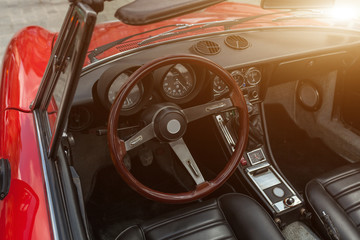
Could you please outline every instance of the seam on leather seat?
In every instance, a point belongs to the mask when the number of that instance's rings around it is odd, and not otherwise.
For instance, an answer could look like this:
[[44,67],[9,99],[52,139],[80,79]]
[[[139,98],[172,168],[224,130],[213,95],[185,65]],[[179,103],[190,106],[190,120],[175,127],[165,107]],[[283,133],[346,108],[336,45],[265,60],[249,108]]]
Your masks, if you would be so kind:
[[347,171],[341,174],[342,175],[338,174],[339,175],[335,176],[334,177],[324,181],[318,180],[322,182],[322,185],[326,186],[325,187],[335,182],[346,178],[357,174],[360,174],[360,169],[354,169]]
[[[317,180],[312,180],[312,181],[308,183],[305,187],[305,191],[306,193],[310,192],[308,190],[309,183],[311,183],[313,181],[321,187],[328,196],[330,200],[332,198],[334,203],[337,207],[343,211],[344,215],[346,215],[346,213],[344,209],[340,206],[338,202],[333,199],[331,195],[322,184],[322,183]],[[313,210],[313,211],[317,216],[318,219],[324,224],[322,219],[312,202],[313,201],[310,201],[308,194],[305,194],[307,201],[307,202]]]
[[[250,197],[246,195],[242,194],[240,195],[243,197],[249,199],[252,201],[253,201],[253,203],[257,205],[262,209],[263,209],[263,212],[273,221],[276,226],[277,226],[274,221],[272,217],[265,209],[261,204],[254,200]],[[233,195],[231,194],[238,195],[235,193],[230,193],[223,195],[219,197],[219,200],[224,197],[228,195]],[[221,211],[221,207],[219,206],[219,202],[221,201],[217,201],[217,203]]]
[[264,210],[271,219],[273,218],[269,215],[271,214],[268,214],[264,207],[256,201],[250,197],[246,195],[242,194],[234,193],[227,193],[229,194],[225,194],[219,197],[217,203],[217,204],[220,208],[219,204],[220,200],[225,197],[230,195],[234,195],[237,196],[241,195],[241,197],[249,199],[255,204],[257,205]]
[[348,214],[349,214],[355,211],[360,209],[360,204],[359,203],[355,205],[351,207],[350,207],[347,209],[345,209]]
[[215,203],[208,206],[201,207],[200,209],[197,209],[186,213],[180,214],[175,217],[154,223],[148,226],[143,230],[146,232],[153,230],[153,229],[165,224],[167,224],[178,220],[181,219],[192,216],[193,215],[211,210],[217,209],[216,207],[216,203]]
[[224,212],[223,211],[221,207],[220,200],[223,196],[226,196],[224,195],[222,196],[221,196],[217,199],[216,204],[219,210],[219,211],[223,217],[223,219],[224,219],[227,226],[230,231],[231,231],[232,235],[236,237],[236,235],[229,223]]
[[[224,225],[228,228],[230,233],[231,232],[229,226],[228,227],[225,220],[219,220],[208,224],[197,226],[196,228],[187,230],[173,235],[167,236],[166,239],[170,240],[174,239],[178,239],[180,237],[185,237],[197,232],[199,232],[203,230],[209,229],[213,227]],[[227,239],[229,238],[224,238]]]
[[277,225],[274,221],[272,217],[265,209],[261,204],[250,197],[246,195],[242,194],[240,195],[236,193],[229,193],[219,197],[217,203],[219,209],[223,216],[226,221],[227,225],[228,225],[230,230],[232,231],[234,237],[235,235],[236,239],[238,239],[237,235],[235,233],[229,223],[224,212],[223,211],[221,205],[221,199],[229,195],[235,195],[238,197],[246,198],[251,201],[254,205],[256,205],[261,209],[262,209],[263,214],[267,216],[271,223],[272,222],[274,224],[275,228],[277,228],[279,232],[280,235],[281,233],[281,232]]
[[138,227],[141,233],[142,239],[146,239],[144,233],[144,232],[141,226],[137,225],[133,225],[128,227],[120,233],[115,239],[116,240],[120,239],[118,238],[120,237],[130,229],[133,228],[137,227],[137,229]]
[[[329,198],[333,200],[335,207],[336,205],[339,209],[339,210],[343,212],[344,216],[347,216],[347,219],[352,223],[355,228],[359,228],[355,222],[353,220],[347,213],[344,209],[336,200],[332,198],[331,194],[330,194],[319,180],[315,179],[314,179],[307,184],[305,188],[305,192],[308,193],[308,187],[311,182],[314,182],[320,186],[328,196]],[[315,207],[310,200],[308,194],[305,194],[305,196],[307,200],[307,202],[313,210],[312,212],[316,215],[319,221],[323,224],[324,224],[322,219]]]
[[346,188],[342,191],[341,191],[338,193],[334,195],[331,195],[336,199],[338,199],[347,195],[354,192],[359,191],[360,191],[360,183],[358,183],[354,185],[346,189]]

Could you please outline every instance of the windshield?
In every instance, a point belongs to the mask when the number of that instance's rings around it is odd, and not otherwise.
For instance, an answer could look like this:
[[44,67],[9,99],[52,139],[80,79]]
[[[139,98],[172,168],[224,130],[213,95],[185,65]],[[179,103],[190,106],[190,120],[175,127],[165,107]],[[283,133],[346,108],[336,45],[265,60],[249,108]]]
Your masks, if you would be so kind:
[[298,26],[338,27],[345,28],[360,29],[357,16],[360,12],[360,2],[353,0],[337,0],[333,8],[329,9],[318,9],[310,10],[292,11],[285,9],[262,9],[258,0],[253,1],[249,0],[234,0],[220,3],[202,10],[160,22],[141,26],[133,26],[127,25],[121,22],[114,17],[114,9],[119,8],[119,1],[106,2],[104,11],[99,14],[98,20],[89,49],[85,65],[90,64],[107,57],[132,49],[172,39],[215,32],[231,30],[251,28]]

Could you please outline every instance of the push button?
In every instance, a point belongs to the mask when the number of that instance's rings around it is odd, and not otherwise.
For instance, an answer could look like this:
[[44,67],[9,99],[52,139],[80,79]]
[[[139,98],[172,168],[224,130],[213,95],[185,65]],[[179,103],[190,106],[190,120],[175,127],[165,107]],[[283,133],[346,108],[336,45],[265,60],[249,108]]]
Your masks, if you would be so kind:
[[246,167],[248,163],[247,162],[247,161],[243,156],[240,161],[240,164],[245,167],[245,165]]
[[281,198],[284,197],[285,193],[283,189],[279,187],[275,187],[274,189],[273,187],[273,191],[272,189],[274,195],[277,197]]

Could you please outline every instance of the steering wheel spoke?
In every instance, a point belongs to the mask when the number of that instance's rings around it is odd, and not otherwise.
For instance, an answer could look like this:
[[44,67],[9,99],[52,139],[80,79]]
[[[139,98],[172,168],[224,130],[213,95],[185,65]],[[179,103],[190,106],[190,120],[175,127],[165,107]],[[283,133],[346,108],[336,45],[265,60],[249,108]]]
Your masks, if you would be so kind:
[[199,185],[205,182],[200,170],[197,165],[190,152],[186,144],[182,138],[179,139],[179,140],[171,142],[169,144],[184,166],[193,179],[197,185]]
[[129,139],[125,141],[125,147],[126,151],[128,151],[150,140],[155,137],[154,128],[152,123],[150,123],[150,124],[146,126]]
[[223,111],[233,106],[233,104],[230,98],[226,98],[219,100],[200,105],[199,105],[185,109],[183,111],[187,118],[187,121],[190,122],[194,121],[207,116],[210,115]]

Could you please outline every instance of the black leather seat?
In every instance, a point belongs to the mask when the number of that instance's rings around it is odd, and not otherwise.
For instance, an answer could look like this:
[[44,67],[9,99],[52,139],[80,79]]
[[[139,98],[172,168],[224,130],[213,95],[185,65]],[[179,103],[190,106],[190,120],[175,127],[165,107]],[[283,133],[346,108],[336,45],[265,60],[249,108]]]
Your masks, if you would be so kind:
[[314,211],[316,219],[316,222],[325,235],[326,232],[320,219],[324,211],[330,217],[338,232],[340,239],[344,240],[349,239],[360,239],[360,164],[352,164],[341,168],[337,169],[309,182],[306,187],[306,195],[310,205]]
[[192,205],[190,208],[163,216],[162,217],[140,225],[131,226],[121,233],[116,239],[119,240],[159,239],[185,239],[189,240],[212,239],[279,239],[284,239],[281,233],[267,212],[256,202],[252,199],[242,194],[227,194],[215,200]]

